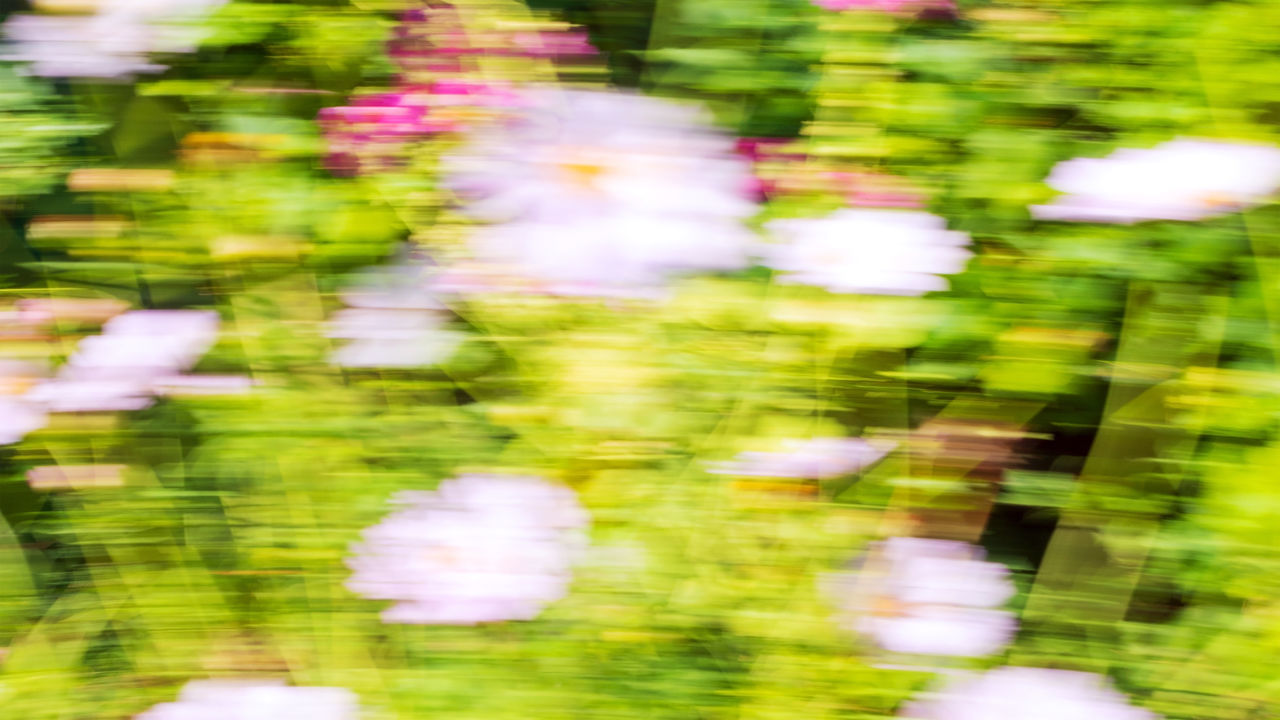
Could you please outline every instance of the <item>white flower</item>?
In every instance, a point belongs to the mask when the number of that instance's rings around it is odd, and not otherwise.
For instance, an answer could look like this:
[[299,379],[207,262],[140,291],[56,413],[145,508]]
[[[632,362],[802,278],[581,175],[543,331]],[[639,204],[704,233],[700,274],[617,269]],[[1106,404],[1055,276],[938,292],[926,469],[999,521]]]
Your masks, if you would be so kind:
[[119,315],[106,322],[100,335],[87,337],[78,344],[75,352],[68,360],[66,370],[73,370],[79,374],[109,373],[127,375],[148,375],[163,371],[189,369],[216,343],[219,319],[216,312],[197,310],[139,310]]
[[1280,186],[1280,147],[1245,142],[1178,139],[1147,149],[1121,149],[1104,158],[1077,158],[1056,165],[1046,183],[1064,194],[1048,204],[1031,207],[1032,216],[1042,219],[1079,222],[1130,223],[1154,220],[1194,221],[1243,209],[1261,203]]
[[547,605],[567,594],[574,558],[585,544],[586,514],[571,491],[532,477],[465,475],[444,482],[436,492],[403,492],[396,500],[406,506],[367,531],[348,562],[354,572],[347,584],[351,590],[367,598],[396,601],[382,616],[385,622],[470,625],[479,623],[534,619]]
[[875,546],[858,569],[828,578],[828,590],[842,609],[842,621],[857,632],[865,634],[886,650],[900,653],[976,657],[992,654],[1008,643],[1017,625],[1012,613],[999,609],[1015,592],[1005,566],[983,561],[983,550],[964,542],[896,536]]
[[746,194],[751,174],[746,162],[733,154],[733,142],[713,131],[698,109],[661,99],[616,92],[529,90],[514,118],[474,133],[469,144],[448,160],[449,183],[464,200],[467,213],[493,224],[479,228],[470,241],[477,259],[557,294],[618,295],[647,294],[659,288],[667,275],[682,271],[739,269],[747,265],[746,248],[750,237],[742,222],[756,211]]
[[804,440],[784,440],[781,452],[742,452],[732,461],[720,464],[712,468],[711,473],[742,476],[811,479],[830,479],[852,474],[878,461],[897,445],[893,442],[878,440],[869,441],[858,438],[841,438],[827,437]]
[[832,292],[903,295],[919,295],[948,288],[947,280],[939,275],[961,272],[971,254],[965,247],[969,242],[968,234],[947,230],[943,218],[923,212],[877,209],[841,209],[823,218],[773,220],[765,227],[783,242],[764,247],[765,264],[780,273],[780,281],[822,287]]
[[47,415],[39,405],[13,398],[0,396],[0,445],[20,442],[29,433],[44,427],[47,422]]
[[350,340],[331,355],[332,362],[343,367],[415,367],[437,364],[449,358],[460,343],[461,336],[444,328],[444,317],[437,311],[443,307],[428,289],[429,278],[425,266],[411,261],[365,271],[341,296],[348,307],[337,312],[330,319],[327,337]]
[[193,310],[137,310],[118,315],[105,323],[102,334],[82,339],[55,378],[38,384],[25,394],[24,399],[54,412],[87,412],[140,410],[152,404],[157,382],[165,381],[181,371],[191,368],[217,341],[218,315],[215,311]]
[[357,697],[348,689],[331,687],[296,687],[270,682],[192,681],[185,686],[176,701],[159,704],[136,716],[134,720],[358,720]]
[[1151,711],[1130,705],[1125,697],[1113,688],[1104,676],[1082,672],[1026,667],[1000,667],[980,675],[964,674],[950,680],[940,691],[925,699],[909,703],[899,712],[899,716],[916,720],[1006,720],[1013,717],[1022,720],[1159,720]]
[[205,32],[194,22],[207,10],[220,4],[221,0],[103,0],[92,4],[92,14],[16,14],[4,23],[4,31],[11,44],[2,59],[29,63],[29,72],[39,76],[112,78],[165,70],[165,66],[149,61],[147,54],[155,52],[189,52],[195,48]]

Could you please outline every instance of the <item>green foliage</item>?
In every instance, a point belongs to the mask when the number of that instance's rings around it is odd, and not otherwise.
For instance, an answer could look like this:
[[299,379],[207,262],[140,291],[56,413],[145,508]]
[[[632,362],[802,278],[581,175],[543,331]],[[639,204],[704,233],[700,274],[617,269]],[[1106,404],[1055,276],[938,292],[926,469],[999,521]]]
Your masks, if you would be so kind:
[[[441,314],[462,346],[437,368],[336,370],[324,326],[354,268],[383,262],[407,239],[447,259],[468,230],[437,181],[447,140],[406,148],[403,166],[375,176],[337,179],[324,171],[316,113],[360,88],[385,85],[394,71],[383,50],[395,13],[371,5],[227,3],[204,23],[210,33],[197,54],[167,58],[169,72],[130,83],[32,81],[8,65],[0,74],[5,297],[115,296],[136,307],[216,308],[224,334],[197,370],[249,374],[257,384],[249,395],[169,398],[117,420],[68,415],[4,451],[0,509],[0,703],[16,718],[126,717],[166,699],[191,678],[255,674],[354,689],[372,716],[563,717],[866,718],[892,716],[932,678],[928,668],[895,669],[877,648],[840,628],[819,583],[884,535],[915,530],[979,540],[1014,571],[1023,630],[1006,657],[954,663],[955,668],[1019,663],[1107,672],[1139,703],[1169,718],[1249,720],[1280,701],[1270,661],[1280,647],[1276,417],[1280,214],[1270,205],[1197,223],[1077,224],[1034,221],[1026,208],[1054,197],[1044,180],[1057,162],[1191,135],[1275,141],[1278,5],[1262,2],[964,2],[954,15],[831,13],[802,0],[600,1],[540,2],[590,30],[616,84],[708,102],[721,125],[740,134],[791,137],[810,163],[899,174],[923,189],[929,209],[972,237],[977,255],[948,291],[917,298],[840,295],[773,282],[766,270],[677,280],[664,301],[591,301],[509,294],[480,295]],[[402,490],[428,490],[457,473],[500,469],[540,473],[574,488],[592,515],[591,543],[569,595],[533,622],[458,628],[383,625],[378,604],[346,589],[348,548]],[[799,437],[893,437],[900,446],[870,470],[815,482],[753,482],[709,472],[713,464]],[[91,463],[126,465],[121,487],[32,489],[24,478],[31,467]],[[81,168],[173,170],[164,187],[68,187],[67,172]],[[97,323],[56,323],[36,345],[4,336],[6,350],[59,363]],[[843,200],[821,190],[772,198],[755,220],[823,215]],[[67,214],[96,223],[43,222]]]

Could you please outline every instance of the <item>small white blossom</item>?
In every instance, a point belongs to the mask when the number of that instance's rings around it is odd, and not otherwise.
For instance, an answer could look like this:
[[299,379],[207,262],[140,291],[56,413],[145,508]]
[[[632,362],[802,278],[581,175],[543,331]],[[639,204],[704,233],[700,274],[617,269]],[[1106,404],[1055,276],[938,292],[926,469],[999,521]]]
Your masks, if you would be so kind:
[[1000,608],[1015,592],[1004,565],[984,561],[981,548],[959,541],[903,537],[895,537],[875,545],[856,570],[829,577],[827,589],[841,609],[841,621],[854,631],[866,635],[883,648],[896,653],[974,657],[993,654],[1009,642],[1018,624],[1011,613]]
[[390,266],[365,271],[340,296],[349,307],[338,311],[330,318],[327,337],[350,341],[334,351],[330,361],[342,367],[418,367],[438,364],[451,356],[461,341],[461,335],[444,328],[445,318],[439,311],[443,308],[429,288],[430,277],[425,266],[415,262],[400,262]]
[[1048,204],[1031,207],[1034,217],[1047,220],[1128,224],[1156,220],[1194,221],[1233,212],[1261,203],[1280,186],[1280,147],[1253,143],[1186,139],[1176,139],[1149,149],[1121,149],[1104,158],[1078,158],[1057,164],[1046,183],[1063,194]]
[[358,720],[357,697],[348,689],[331,687],[295,687],[271,682],[193,681],[186,685],[176,701],[159,704],[136,716],[134,720]]
[[942,275],[961,272],[972,253],[965,248],[970,239],[966,233],[947,230],[943,218],[924,212],[878,209],[842,209],[822,218],[780,219],[766,223],[766,229],[782,242],[763,246],[764,264],[778,272],[780,281],[821,287],[835,293],[921,295],[927,292],[945,290],[950,286]]
[[827,437],[804,440],[784,440],[780,452],[751,451],[740,453],[734,460],[716,465],[710,470],[714,473],[742,476],[809,479],[831,479],[855,473],[877,462],[895,447],[896,443],[890,441]]
[[667,100],[617,92],[536,90],[527,93],[512,119],[475,132],[466,146],[447,160],[449,185],[463,198],[467,213],[490,224],[476,230],[470,245],[477,260],[511,275],[513,283],[533,281],[537,289],[557,294],[604,295],[651,294],[673,273],[745,268],[750,236],[743,223],[757,209],[747,196],[751,168],[733,153],[733,142],[713,130],[699,110]]
[[1113,688],[1106,677],[1090,673],[1042,668],[1009,666],[994,669],[980,675],[964,674],[950,679],[940,691],[906,705],[898,716],[915,720],[1036,720],[1158,720],[1158,716],[1147,710],[1128,704],[1127,698]]
[[347,584],[351,590],[367,598],[395,601],[383,614],[384,622],[471,625],[479,623],[534,619],[547,605],[567,594],[574,559],[585,545],[586,514],[571,491],[532,477],[465,475],[444,482],[436,492],[405,492],[396,499],[403,507],[366,532],[347,563],[354,572]]

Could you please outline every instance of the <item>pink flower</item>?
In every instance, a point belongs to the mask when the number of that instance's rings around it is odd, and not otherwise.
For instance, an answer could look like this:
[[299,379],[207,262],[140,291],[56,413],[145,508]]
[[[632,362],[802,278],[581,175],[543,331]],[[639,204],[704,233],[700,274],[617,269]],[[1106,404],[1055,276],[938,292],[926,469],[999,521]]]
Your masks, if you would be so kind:
[[1005,720],[1012,717],[1021,720],[1056,720],[1069,719],[1108,720],[1159,720],[1151,711],[1130,705],[1125,697],[1114,689],[1106,677],[1090,673],[1042,668],[1005,666],[997,668],[980,675],[966,673],[949,679],[941,689],[905,706],[898,716],[915,720]]
[[898,653],[973,657],[993,654],[1009,642],[1018,624],[1011,613],[999,608],[1015,593],[1005,566],[983,561],[983,550],[963,542],[897,536],[874,546],[857,570],[827,577],[828,590],[842,611],[841,622],[854,631],[869,636],[884,649]]
[[533,619],[549,604],[567,594],[574,558],[585,545],[586,514],[571,491],[533,477],[466,475],[443,482],[435,492],[404,492],[395,499],[403,507],[364,533],[363,542],[353,547],[348,566],[354,571],[346,586],[363,597],[395,602],[383,615],[384,622],[463,625]]
[[1048,204],[1031,207],[1032,216],[1047,220],[1130,224],[1150,220],[1195,221],[1244,209],[1263,202],[1280,187],[1280,148],[1270,145],[1231,141],[1176,139],[1149,149],[1121,149],[1104,158],[1079,158],[1060,163],[1053,170],[1046,183],[1063,194]]

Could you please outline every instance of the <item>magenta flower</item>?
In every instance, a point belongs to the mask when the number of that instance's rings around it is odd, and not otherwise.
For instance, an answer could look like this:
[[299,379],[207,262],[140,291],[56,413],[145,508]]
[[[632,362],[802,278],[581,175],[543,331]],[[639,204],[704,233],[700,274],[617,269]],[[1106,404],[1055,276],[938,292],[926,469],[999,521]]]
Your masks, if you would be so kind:
[[866,635],[884,649],[897,653],[975,657],[993,654],[1009,642],[1018,625],[1012,613],[1000,608],[1015,592],[1004,565],[984,561],[982,549],[964,542],[896,536],[874,546],[856,570],[826,577],[827,589],[841,610],[841,623],[855,632]]
[[1090,673],[1044,668],[1006,666],[997,668],[980,675],[964,674],[949,679],[941,689],[906,705],[898,716],[915,720],[1036,720],[1084,719],[1093,720],[1159,720],[1153,712],[1129,704],[1127,698],[1113,688],[1106,677]]
[[585,545],[586,514],[571,491],[533,477],[465,475],[444,482],[435,492],[404,492],[395,501],[403,507],[363,534],[363,542],[353,547],[348,566],[354,571],[346,586],[363,597],[395,602],[383,615],[384,622],[463,625],[533,619],[549,604],[567,594],[575,557]]
[[1280,187],[1280,148],[1263,144],[1210,140],[1178,139],[1147,149],[1121,149],[1104,158],[1077,158],[1056,165],[1046,183],[1063,194],[1050,203],[1031,207],[1032,216],[1047,220],[1128,224],[1156,220],[1196,221],[1237,211],[1262,203]]
[[402,164],[405,146],[409,143],[436,134],[463,130],[485,110],[503,107],[516,101],[514,94],[496,85],[458,80],[433,82],[429,85],[358,97],[350,106],[335,106],[322,109],[317,120],[325,136],[329,152],[325,163],[333,173],[344,175],[390,169]]
[[950,0],[812,0],[815,5],[831,11],[875,11],[887,13],[901,13],[934,9],[950,10],[954,8],[954,3]]
[[135,716],[133,720],[358,720],[359,710],[356,695],[345,688],[327,687],[295,687],[276,682],[259,680],[249,681],[204,680],[188,682],[175,701],[158,704]]

